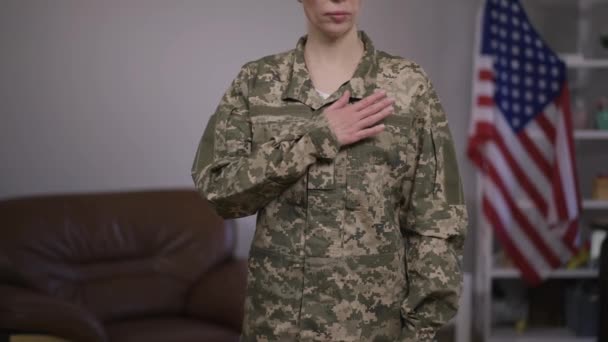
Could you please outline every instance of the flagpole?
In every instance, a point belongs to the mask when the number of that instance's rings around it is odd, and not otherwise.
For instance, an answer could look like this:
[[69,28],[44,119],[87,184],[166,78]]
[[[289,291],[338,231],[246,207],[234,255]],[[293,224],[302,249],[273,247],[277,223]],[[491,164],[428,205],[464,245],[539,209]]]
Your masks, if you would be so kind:
[[[492,230],[488,229],[481,205],[482,201],[483,174],[476,169],[476,195],[477,203],[476,207],[475,248],[475,262],[474,293],[473,300],[476,316],[473,320],[473,327],[474,335],[481,336],[482,341],[489,341],[491,328],[491,272],[492,262],[491,253]],[[477,95],[475,90],[477,84],[476,80],[478,69],[478,58],[481,47],[481,30],[483,14],[486,3],[484,0],[481,4],[477,11],[476,20],[476,27],[474,45],[474,53],[472,85],[471,116],[473,118],[473,111],[476,107]],[[470,130],[474,129],[472,123]]]

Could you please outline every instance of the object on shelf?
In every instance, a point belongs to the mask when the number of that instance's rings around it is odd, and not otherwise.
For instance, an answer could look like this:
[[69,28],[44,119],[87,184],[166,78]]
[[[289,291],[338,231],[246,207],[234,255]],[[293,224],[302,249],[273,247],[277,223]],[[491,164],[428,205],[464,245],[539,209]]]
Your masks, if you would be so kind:
[[600,257],[602,244],[606,238],[607,232],[604,230],[594,230],[591,235],[591,244],[590,253],[591,263],[593,267],[599,267]]
[[[514,303],[504,299],[499,300],[493,300],[492,311],[493,324],[496,326],[511,326],[516,327],[521,326],[521,322],[526,322],[525,318],[527,307],[525,303]],[[519,333],[523,333],[525,329],[525,324],[521,330],[517,329]]]
[[567,264],[567,269],[570,270],[574,270],[588,268],[590,259],[590,257],[588,249],[584,248],[583,248],[576,254],[575,254]]
[[600,37],[600,42],[603,48],[608,49],[608,31],[607,33],[601,34]]
[[599,316],[599,290],[596,284],[589,282],[580,283],[573,287],[566,290],[565,303],[565,309],[566,325],[578,336],[587,337],[595,336],[598,330]]
[[602,97],[598,102],[597,110],[596,115],[596,127],[601,130],[608,130],[608,98],[604,97]]
[[522,322],[526,322],[528,317],[528,310],[529,308],[526,296],[527,289],[520,283],[497,283],[493,285],[493,290],[492,290],[494,297],[492,301],[492,324],[495,326],[502,326],[515,327],[521,334],[525,329],[525,323],[522,327]]
[[515,330],[518,334],[522,334],[526,331],[528,322],[524,319],[521,319],[515,323]]
[[493,260],[493,266],[494,268],[503,269],[508,269],[513,268],[515,267],[512,261],[511,260],[502,248],[500,249],[494,253]]
[[595,177],[593,184],[593,198],[599,200],[608,200],[608,173],[603,173],[605,174],[600,174]]
[[575,129],[583,129],[588,128],[588,112],[584,100],[581,98],[577,98],[574,103],[573,117],[574,125]]

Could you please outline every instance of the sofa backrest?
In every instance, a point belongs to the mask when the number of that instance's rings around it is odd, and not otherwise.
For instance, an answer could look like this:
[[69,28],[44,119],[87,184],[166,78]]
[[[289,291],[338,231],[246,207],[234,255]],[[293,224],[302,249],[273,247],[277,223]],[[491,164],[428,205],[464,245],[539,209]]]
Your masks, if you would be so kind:
[[84,306],[105,321],[143,315],[178,314],[182,312],[189,289],[207,270],[231,257],[235,242],[234,231],[225,227],[224,222],[194,190],[164,190],[158,191],[53,195],[13,199],[0,201],[0,279],[34,289]]

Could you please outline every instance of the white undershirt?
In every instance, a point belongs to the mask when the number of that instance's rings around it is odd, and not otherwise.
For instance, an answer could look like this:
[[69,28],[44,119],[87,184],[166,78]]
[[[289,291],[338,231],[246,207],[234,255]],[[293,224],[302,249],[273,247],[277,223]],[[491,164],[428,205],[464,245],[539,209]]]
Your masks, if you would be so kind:
[[315,89],[322,98],[325,99],[329,98],[331,95],[331,94],[323,92],[317,89]]

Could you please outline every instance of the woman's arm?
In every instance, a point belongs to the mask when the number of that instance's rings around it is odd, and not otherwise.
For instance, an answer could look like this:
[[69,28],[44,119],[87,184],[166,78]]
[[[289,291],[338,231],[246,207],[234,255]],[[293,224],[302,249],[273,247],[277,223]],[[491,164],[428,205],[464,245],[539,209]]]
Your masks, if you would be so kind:
[[196,188],[215,208],[218,213],[225,218],[235,218],[254,214],[277,196],[286,188],[305,174],[308,167],[319,159],[334,159],[340,147],[336,137],[332,132],[324,115],[320,115],[314,120],[300,127],[298,131],[288,132],[273,138],[252,152],[252,130],[247,98],[255,70],[255,64],[246,64],[223,97],[216,111],[211,118],[199,144],[192,168],[192,175]]
[[413,181],[404,181],[404,197],[409,199],[401,212],[400,219],[402,231],[407,242],[406,251],[406,265],[409,290],[401,308],[407,325],[404,328],[402,341],[432,341],[437,331],[456,313],[461,289],[462,274],[460,262],[467,225],[467,216],[453,143],[445,114],[431,83],[427,80],[426,88],[415,101],[415,109],[418,114],[419,152]]

